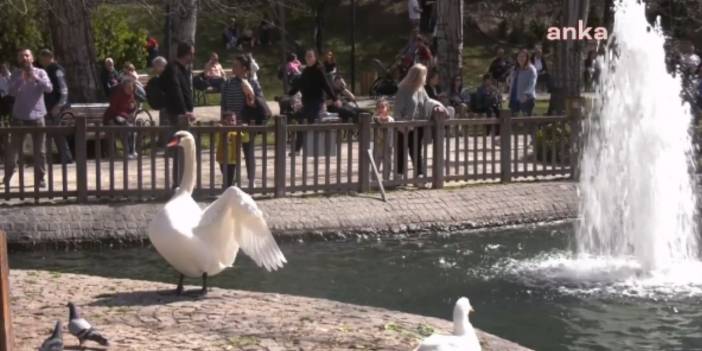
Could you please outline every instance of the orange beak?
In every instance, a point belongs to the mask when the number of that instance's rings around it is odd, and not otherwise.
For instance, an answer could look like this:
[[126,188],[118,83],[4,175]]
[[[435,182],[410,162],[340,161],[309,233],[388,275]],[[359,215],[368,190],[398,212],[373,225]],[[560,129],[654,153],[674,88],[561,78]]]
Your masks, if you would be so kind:
[[172,138],[170,142],[167,145],[168,148],[175,147],[177,147],[179,144],[180,138],[176,136],[177,137]]

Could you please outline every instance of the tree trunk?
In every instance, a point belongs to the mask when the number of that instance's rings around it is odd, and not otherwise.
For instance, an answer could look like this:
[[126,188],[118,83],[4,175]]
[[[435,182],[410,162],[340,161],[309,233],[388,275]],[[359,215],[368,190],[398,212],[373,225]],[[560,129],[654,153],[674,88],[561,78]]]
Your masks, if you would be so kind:
[[168,46],[168,57],[169,61],[175,59],[178,44],[182,42],[195,45],[195,39],[197,23],[197,15],[199,0],[169,0],[169,4],[170,12],[166,15],[170,17],[171,30],[170,37],[170,42]]
[[314,36],[315,44],[317,51],[319,55],[323,55],[323,38],[324,18],[324,14],[327,1],[323,0],[316,6],[315,17],[315,27]]
[[437,37],[438,41],[437,56],[437,64],[442,88],[448,93],[452,80],[455,76],[461,74],[462,68],[463,32],[463,9],[464,5],[462,0],[443,0],[437,2],[438,10]]
[[51,29],[51,36],[56,59],[64,67],[71,102],[97,102],[101,90],[97,72],[96,55],[90,18],[91,3],[86,0],[66,0],[53,2],[49,10],[49,18]]
[[[580,97],[581,85],[583,77],[583,59],[581,54],[582,49],[586,42],[577,40],[561,38],[556,44],[555,60],[553,69],[551,71],[551,96],[549,104],[548,114],[552,115],[565,113],[565,108],[566,98],[571,97]],[[560,22],[560,27],[571,27],[578,28],[578,21],[582,19],[584,26],[588,26],[586,20],[588,18],[589,0],[563,0],[563,5]]]
[[603,24],[607,29],[608,33],[611,33],[613,29],[614,15],[614,0],[604,0],[604,9]]
[[[283,69],[283,72],[286,72],[285,68],[288,53],[287,40],[286,8],[285,0],[269,0],[269,5],[274,19],[274,23],[277,23],[280,34],[280,38],[281,60],[278,69]],[[283,91],[283,95],[287,95],[289,88],[288,77],[286,73],[282,74]]]

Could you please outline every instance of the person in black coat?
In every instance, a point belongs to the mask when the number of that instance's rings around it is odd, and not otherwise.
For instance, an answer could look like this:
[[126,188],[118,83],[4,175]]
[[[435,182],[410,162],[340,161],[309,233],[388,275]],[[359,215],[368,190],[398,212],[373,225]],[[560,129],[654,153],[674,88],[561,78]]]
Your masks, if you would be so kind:
[[[61,121],[60,119],[61,111],[69,106],[68,95],[68,88],[65,77],[65,71],[63,67],[55,61],[53,52],[47,49],[40,50],[39,59],[40,66],[45,69],[54,89],[49,93],[44,93],[44,100],[47,111],[46,121],[51,125],[60,125]],[[53,135],[52,137],[59,153],[60,159],[62,164],[74,163],[73,159],[68,141],[64,135]]]
[[[193,45],[186,43],[180,43],[177,48],[177,55],[176,59],[169,62],[160,77],[161,87],[165,93],[165,109],[162,110],[163,114],[159,117],[161,125],[169,124],[174,127],[174,131],[185,126],[189,123],[194,121],[195,117],[193,113],[193,93],[191,87],[191,70],[188,68],[194,60],[195,50]],[[177,186],[179,182],[180,169],[177,154],[177,152],[173,154],[173,184]]]
[[[299,78],[295,80],[292,89],[288,95],[294,95],[300,91],[302,95],[302,110],[301,114],[302,122],[306,121],[311,124],[318,119],[323,107],[325,93],[333,102],[334,106],[341,107],[341,103],[334,92],[331,88],[321,65],[318,61],[315,49],[308,49],[305,58],[307,64]],[[294,152],[299,152],[303,144],[303,133],[298,133],[295,146]]]

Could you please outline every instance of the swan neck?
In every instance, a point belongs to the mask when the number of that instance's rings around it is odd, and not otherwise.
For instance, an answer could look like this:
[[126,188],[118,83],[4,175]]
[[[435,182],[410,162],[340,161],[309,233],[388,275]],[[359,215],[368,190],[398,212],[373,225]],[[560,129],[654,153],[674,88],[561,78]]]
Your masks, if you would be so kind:
[[463,315],[465,316],[459,317],[454,319],[454,335],[465,335],[470,332],[473,328],[471,324],[468,319],[468,315]]
[[180,189],[192,193],[194,189],[195,185],[195,149],[192,143],[184,143],[183,148],[184,158],[182,167],[183,173],[180,185]]

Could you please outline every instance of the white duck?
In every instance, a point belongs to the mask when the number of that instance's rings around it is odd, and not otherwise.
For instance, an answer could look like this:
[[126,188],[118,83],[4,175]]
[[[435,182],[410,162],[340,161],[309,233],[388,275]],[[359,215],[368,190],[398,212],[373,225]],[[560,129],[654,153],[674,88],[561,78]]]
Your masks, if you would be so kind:
[[183,147],[184,153],[183,176],[179,187],[175,189],[175,194],[155,216],[148,227],[148,233],[150,240],[160,255],[181,274],[177,290],[178,295],[182,293],[184,276],[193,278],[202,277],[202,294],[207,293],[207,277],[215,275],[232,266],[240,249],[255,261],[259,267],[264,266],[269,272],[283,267],[286,260],[274,239],[263,217],[262,213],[252,198],[237,187],[229,187],[211,204],[203,210],[191,197],[195,184],[195,142],[192,134],[186,131],[178,131],[167,147]]
[[467,297],[461,297],[455,304],[453,315],[454,321],[454,331],[453,335],[441,335],[435,334],[423,340],[421,344],[414,351],[481,351],[481,346],[479,340],[473,327],[468,318],[470,312],[474,311]]

